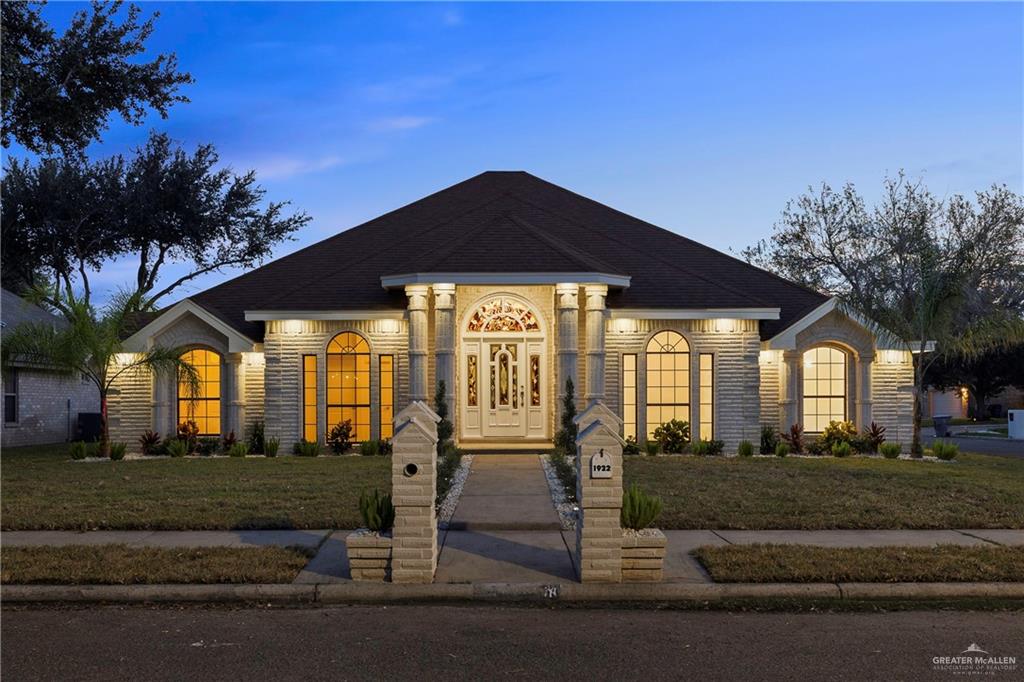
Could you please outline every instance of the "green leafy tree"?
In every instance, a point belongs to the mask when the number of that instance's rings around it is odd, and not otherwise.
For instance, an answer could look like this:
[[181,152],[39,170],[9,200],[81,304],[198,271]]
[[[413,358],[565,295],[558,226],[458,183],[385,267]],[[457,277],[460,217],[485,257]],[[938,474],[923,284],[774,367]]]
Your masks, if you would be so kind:
[[13,141],[33,152],[78,152],[100,137],[112,113],[118,113],[127,123],[139,125],[150,108],[166,119],[168,109],[175,103],[189,101],[177,91],[194,80],[188,73],[179,72],[175,54],[158,54],[150,61],[139,60],[153,31],[158,12],[143,21],[140,8],[130,4],[122,14],[123,2],[93,1],[91,9],[77,12],[65,32],[59,36],[40,16],[44,3],[6,0],[2,4],[2,30],[0,37],[2,128],[0,139],[6,149]]
[[555,437],[554,442],[555,447],[567,454],[575,453],[578,433],[578,427],[574,420],[577,415],[574,392],[574,386],[571,379],[566,379],[565,389],[562,398],[562,406],[560,422],[560,428]]
[[974,357],[964,357],[960,356],[942,357],[929,369],[928,384],[932,387],[941,390],[967,387],[971,399],[970,406],[972,416],[977,419],[984,419],[988,417],[987,403],[989,398],[1011,385],[1024,388],[1024,342],[1008,348],[994,348]]
[[[155,133],[129,160],[119,155],[95,163],[81,156],[52,157],[35,162],[10,160],[2,180],[2,244],[5,282],[9,266],[13,277],[37,286],[51,281],[55,285],[48,302],[59,309],[77,291],[88,305],[92,291],[89,276],[111,258],[132,257],[136,263],[136,278],[130,298],[143,309],[151,308],[175,289],[198,276],[230,267],[251,267],[261,264],[277,245],[311,220],[307,213],[285,214],[286,202],[265,202],[266,191],[257,184],[254,171],[237,176],[228,169],[218,169],[219,158],[213,146],[203,144],[192,154],[175,145],[167,135]],[[171,282],[157,284],[162,268],[170,262],[189,263],[188,271]]]
[[122,341],[138,303],[129,296],[117,296],[104,310],[98,311],[80,299],[66,297],[62,304],[67,324],[57,325],[46,323],[23,323],[3,334],[2,363],[5,369],[14,362],[36,366],[67,376],[82,376],[95,386],[99,395],[101,410],[101,451],[104,456],[109,453],[108,396],[118,378],[129,373],[144,371],[174,376],[185,385],[188,395],[197,396],[200,389],[199,375],[196,369],[181,358],[184,348],[152,347],[141,353],[125,354]]
[[771,238],[743,251],[748,261],[839,299],[846,311],[859,317],[885,342],[912,354],[914,371],[914,423],[912,453],[920,454],[921,407],[929,368],[940,356],[972,358],[1024,338],[1021,316],[1024,311],[1024,200],[1006,187],[995,185],[972,200],[956,195],[940,201],[919,183],[910,183],[902,175],[885,181],[882,199],[870,210],[851,184],[837,192],[825,184],[788,204]]
[[453,433],[453,423],[448,419],[449,411],[449,407],[446,392],[447,388],[444,380],[438,382],[435,393],[434,401],[435,405],[435,411],[441,418],[437,425],[438,450],[439,454],[443,454],[447,448],[448,444],[451,440]]

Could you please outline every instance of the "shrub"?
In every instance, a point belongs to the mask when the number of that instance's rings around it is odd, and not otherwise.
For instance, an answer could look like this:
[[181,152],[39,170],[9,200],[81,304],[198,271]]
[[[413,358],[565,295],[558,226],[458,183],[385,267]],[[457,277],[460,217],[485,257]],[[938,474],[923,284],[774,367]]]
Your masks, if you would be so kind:
[[169,444],[177,438],[165,437],[161,442],[152,449],[150,454],[156,456],[167,456]]
[[885,441],[886,428],[877,424],[876,422],[872,421],[867,429],[864,430],[863,435],[870,446],[870,452],[877,453],[880,447]]
[[850,440],[849,444],[855,452],[863,454],[871,454],[877,451],[866,433],[856,435]]
[[850,442],[844,441],[836,441],[831,448],[831,453],[834,457],[843,458],[848,457],[852,454],[853,448]]
[[739,443],[738,448],[738,455],[744,457],[751,457],[753,454],[753,445],[750,441],[744,440]]
[[852,443],[853,439],[857,436],[857,431],[855,426],[852,421],[838,421],[832,420],[825,428],[821,435],[821,439],[825,445],[826,451],[831,451],[834,444],[839,442]]
[[138,441],[140,445],[141,453],[144,455],[149,455],[156,454],[155,452],[159,447],[161,440],[160,435],[156,432],[151,430],[147,430],[139,437]]
[[959,454],[959,447],[956,443],[942,440],[935,440],[932,444],[932,454],[939,459],[945,461],[950,461],[956,458]]
[[230,451],[238,441],[234,431],[234,429],[227,434],[224,435],[221,444],[222,448],[225,453],[229,453]]
[[883,456],[888,459],[896,459],[901,455],[902,448],[900,443],[888,442],[880,444],[880,451]]
[[248,443],[250,452],[256,454],[265,454],[266,445],[265,432],[265,426],[263,421],[258,420],[253,423],[249,434]]
[[110,445],[110,459],[114,461],[120,461],[125,458],[127,450],[127,443],[121,442],[112,442]]
[[443,380],[438,382],[435,394],[435,411],[441,419],[437,424],[437,449],[439,456],[444,450],[451,439],[453,432],[453,425],[448,418],[448,405],[446,397],[446,384]]
[[69,451],[70,457],[74,460],[84,460],[87,455],[87,449],[85,441],[72,441],[69,446]]
[[245,458],[249,453],[249,447],[247,443],[235,442],[228,451],[228,455],[231,457],[238,457]]
[[178,458],[183,457],[189,453],[189,448],[187,440],[177,438],[169,441],[166,446],[168,455],[174,458]]
[[623,455],[639,455],[641,451],[639,444],[634,436],[630,436],[625,439],[623,447]]
[[199,428],[195,421],[187,420],[178,424],[177,433],[177,438],[186,442],[186,452],[191,452],[195,450],[199,433]]
[[438,459],[435,498],[435,504],[440,505],[447,495],[450,489],[453,478],[460,466],[463,455],[463,451],[453,445],[450,442]]
[[575,468],[567,456],[563,451],[556,449],[549,457],[549,461],[563,488],[567,501],[576,501],[576,475]]
[[691,452],[695,455],[708,456],[714,456],[721,455],[724,449],[724,442],[720,440],[699,440],[694,442],[691,448]]
[[101,456],[100,442],[87,442],[86,445],[86,454],[88,458],[96,458]]
[[341,454],[347,451],[351,446],[352,425],[350,420],[346,420],[335,425],[330,431],[328,435],[327,442],[335,454]]
[[202,437],[204,438],[199,438],[196,444],[196,453],[202,456],[210,456],[217,452],[221,444],[219,439],[215,437]]
[[380,442],[376,440],[367,440],[360,443],[359,449],[362,456],[376,456],[380,454]]
[[760,454],[774,454],[779,441],[779,436],[775,427],[767,424],[761,426],[760,445]]
[[266,457],[275,457],[277,456],[280,444],[280,439],[271,437],[273,438],[266,438],[264,442],[264,453]]
[[809,454],[817,456],[824,456],[830,452],[824,441],[820,438],[816,438],[806,445],[806,449]]
[[790,454],[790,447],[788,443],[784,442],[778,442],[776,445],[774,454],[778,457],[783,458]]
[[302,439],[294,444],[293,449],[293,454],[305,457],[317,457],[320,453],[320,444],[316,441],[309,441]]
[[620,516],[622,528],[640,530],[653,526],[662,511],[662,502],[660,498],[646,494],[639,489],[638,485],[634,483],[623,493],[622,507]]
[[795,423],[790,426],[788,434],[782,434],[781,437],[790,447],[792,452],[799,454],[804,451],[803,428],[799,423]]
[[684,452],[690,442],[691,434],[689,422],[673,419],[656,428],[654,432],[654,438],[663,452],[671,454],[678,454]]
[[381,494],[376,488],[371,495],[362,492],[359,502],[359,509],[364,526],[371,531],[381,533],[386,532],[394,526],[395,511],[390,494]]
[[646,440],[645,443],[645,451],[648,456],[655,456],[659,454],[659,443],[655,440]]
[[556,448],[561,450],[567,455],[574,454],[576,450],[576,440],[578,433],[578,427],[575,422],[576,410],[573,383],[571,379],[566,379],[565,388],[562,398],[562,405],[561,426],[554,438],[554,444]]

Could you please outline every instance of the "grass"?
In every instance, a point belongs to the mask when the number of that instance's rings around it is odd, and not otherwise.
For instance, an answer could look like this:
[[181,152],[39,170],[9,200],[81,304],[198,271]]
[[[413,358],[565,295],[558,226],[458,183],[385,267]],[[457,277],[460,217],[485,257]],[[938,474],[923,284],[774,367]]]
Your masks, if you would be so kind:
[[635,456],[624,459],[624,485],[636,483],[645,491],[660,496],[665,504],[658,526],[665,529],[860,529],[1024,528],[1024,460],[962,453],[954,463],[946,463],[858,458],[784,458],[658,457]]
[[1024,547],[966,546],[943,545],[936,547],[868,547],[838,548],[797,545],[757,544],[753,545],[701,546],[693,553],[715,582],[771,583],[777,582],[1024,582]]
[[64,445],[22,448],[5,448],[0,457],[2,528],[6,530],[41,529],[228,529],[355,528],[361,525],[358,509],[359,493],[376,488],[390,492],[390,457],[369,457],[166,459],[87,463],[71,462]]
[[0,551],[2,562],[0,581],[4,584],[153,584],[189,583],[214,584],[239,583],[291,583],[308,561],[309,555],[300,549],[279,547],[143,548],[120,545],[93,546],[39,547],[3,547]]

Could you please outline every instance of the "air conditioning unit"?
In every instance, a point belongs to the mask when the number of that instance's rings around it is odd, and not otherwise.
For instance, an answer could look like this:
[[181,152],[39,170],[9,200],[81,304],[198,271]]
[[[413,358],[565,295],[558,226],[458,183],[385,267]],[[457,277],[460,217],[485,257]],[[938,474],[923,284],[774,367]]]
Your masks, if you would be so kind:
[[1008,410],[1008,438],[1015,439],[1024,440],[1024,409]]

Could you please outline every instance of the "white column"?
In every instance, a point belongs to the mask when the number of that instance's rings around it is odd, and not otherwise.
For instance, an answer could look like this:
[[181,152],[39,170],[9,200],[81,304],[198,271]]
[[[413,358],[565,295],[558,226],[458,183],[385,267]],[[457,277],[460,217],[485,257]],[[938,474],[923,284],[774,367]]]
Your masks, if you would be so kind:
[[229,384],[229,401],[226,431],[234,431],[236,437],[240,442],[246,438],[245,429],[246,388],[245,369],[242,353],[232,353],[227,356]]
[[558,322],[557,355],[558,359],[556,395],[557,413],[561,415],[561,398],[564,392],[567,379],[572,379],[577,396],[580,388],[578,377],[578,343],[579,285],[574,282],[556,285],[556,306]]
[[856,364],[857,368],[856,387],[856,404],[857,426],[862,430],[867,428],[872,423],[872,402],[871,395],[872,387],[871,382],[873,359],[873,354],[858,354]]
[[779,426],[780,430],[787,431],[791,425],[800,422],[799,399],[799,374],[801,354],[795,350],[786,350],[783,354],[783,360],[780,378],[780,415],[784,421]]
[[428,401],[427,372],[428,337],[427,298],[429,289],[428,285],[408,285],[405,289],[408,300],[408,326],[409,334],[408,343],[409,365],[409,402],[417,400]]
[[456,333],[455,310],[455,284],[433,284],[435,325],[435,371],[437,383],[444,381],[446,388],[446,401],[448,405],[448,419],[454,426],[456,422],[455,399],[456,392],[455,381],[455,339]]
[[155,373],[153,379],[154,383],[153,390],[154,395],[153,408],[153,430],[165,437],[174,435],[172,400],[174,395],[174,375],[170,373]]
[[586,303],[586,354],[587,380],[585,397],[588,404],[595,400],[603,400],[605,396],[605,299],[608,289],[606,285],[585,285]]

